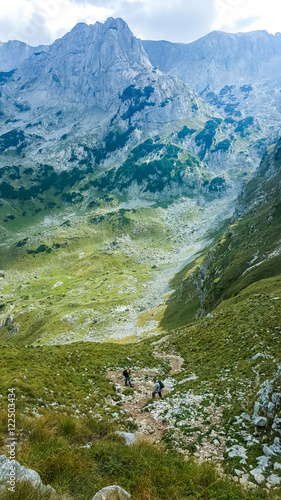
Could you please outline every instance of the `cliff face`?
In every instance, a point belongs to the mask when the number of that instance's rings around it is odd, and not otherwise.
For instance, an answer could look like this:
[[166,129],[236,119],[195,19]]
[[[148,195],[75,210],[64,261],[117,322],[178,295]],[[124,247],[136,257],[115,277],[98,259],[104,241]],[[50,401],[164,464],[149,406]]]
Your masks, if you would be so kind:
[[13,70],[19,66],[23,61],[35,53],[48,50],[48,46],[41,45],[37,47],[33,47],[26,44],[20,41],[15,40],[11,40],[3,44],[0,41],[0,72],[8,72]]
[[164,72],[173,74],[190,85],[195,90],[200,93],[207,88],[211,91],[217,91],[226,85],[239,85],[253,81],[265,80],[280,77],[281,43],[281,36],[279,32],[275,36],[269,34],[265,31],[257,31],[246,33],[231,34],[218,31],[215,31],[189,44],[181,44],[162,41],[143,41],[143,45],[153,65]]

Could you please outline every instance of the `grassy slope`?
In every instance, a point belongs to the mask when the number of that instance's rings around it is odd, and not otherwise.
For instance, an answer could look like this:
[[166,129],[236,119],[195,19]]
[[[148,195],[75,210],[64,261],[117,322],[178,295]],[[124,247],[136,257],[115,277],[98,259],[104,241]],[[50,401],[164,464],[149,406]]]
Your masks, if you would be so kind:
[[[243,492],[240,486],[218,478],[211,465],[199,466],[189,461],[185,461],[171,450],[141,443],[129,448],[112,432],[116,429],[133,429],[133,425],[119,409],[118,396],[105,377],[106,370],[115,367],[123,368],[130,361],[131,365],[155,367],[150,341],[128,346],[103,345],[86,343],[67,346],[23,347],[30,342],[25,334],[16,347],[2,348],[1,391],[2,451],[7,453],[5,446],[7,418],[5,401],[8,387],[15,386],[17,394],[17,426],[20,437],[17,458],[24,465],[35,468],[45,482],[49,482],[61,493],[69,493],[77,498],[89,499],[102,486],[117,483],[129,490],[135,500],[196,499],[263,499],[266,495],[261,490]],[[204,262],[204,287],[209,291],[204,300],[214,308],[212,320],[204,319],[171,335],[168,348],[172,346],[185,358],[184,372],[176,377],[177,383],[171,397],[191,391],[197,394],[207,395],[199,408],[201,415],[208,406],[222,408],[221,426],[230,444],[244,443],[240,428],[233,425],[236,416],[244,412],[252,413],[260,383],[269,379],[273,380],[272,390],[277,391],[280,384],[277,371],[281,356],[279,339],[281,328],[280,291],[280,278],[275,271],[276,266],[268,266],[268,259],[263,263],[265,254],[275,251],[278,226],[277,182],[273,181],[271,197],[267,196],[259,207],[252,207],[248,213],[232,227],[209,253]],[[43,242],[51,248],[54,242],[68,241],[67,255],[79,258],[76,237],[82,242],[82,264],[70,270],[77,272],[85,265],[85,276],[96,258],[93,248],[95,241],[89,223],[82,225],[66,226],[64,235],[54,234]],[[173,296],[170,303],[171,325],[173,316],[186,300],[186,291],[199,289],[196,274],[201,267],[194,271],[187,268],[176,278],[179,289],[176,296],[182,300],[176,305]],[[274,436],[269,428],[264,428],[255,446],[249,449],[249,464],[256,466],[255,460],[261,453],[262,443],[271,444]],[[52,262],[61,273],[65,256],[59,260],[56,251],[66,252],[61,246],[49,254],[32,257],[33,261]],[[32,282],[30,277],[38,271],[30,263],[24,285],[34,301],[38,292],[42,293],[41,282],[38,291],[34,285],[41,277]],[[195,439],[188,428],[182,428],[180,445],[194,451],[200,443],[200,436]],[[108,241],[112,240],[113,234],[107,233],[107,217],[99,224],[94,224],[95,236],[100,244],[108,234]],[[247,272],[241,286],[239,277],[249,266],[257,251],[258,246],[261,265]],[[47,293],[52,294],[54,311],[64,294],[50,287]],[[226,470],[231,471],[236,467],[241,467],[239,460],[226,458]],[[11,333],[4,329],[3,341],[14,343]],[[18,498],[36,498],[36,494],[18,492]],[[65,274],[49,274],[58,281],[60,276],[70,275],[66,262]],[[141,220],[140,212],[120,215]],[[12,290],[12,279],[8,291],[12,302],[15,293],[24,292]],[[102,269],[103,274],[109,264],[104,253]],[[43,415],[40,419],[32,416],[33,407]],[[205,418],[205,434],[211,431],[211,425]],[[215,260],[220,262],[220,274],[216,276]],[[215,294],[217,282],[225,294]],[[198,379],[183,382],[193,372]],[[116,405],[109,405],[107,397],[115,398]],[[182,315],[179,322],[187,322],[190,317]],[[261,351],[266,356],[253,359]],[[88,448],[80,448],[89,442],[94,443]],[[12,273],[18,272],[16,260]],[[118,228],[118,219],[114,229],[114,237]],[[88,294],[88,281],[83,294]],[[158,369],[165,371],[165,366],[160,364]],[[267,181],[263,188],[269,193]],[[62,308],[70,301],[67,296]],[[276,491],[276,498],[280,498],[280,492]],[[114,267],[118,268],[114,255]]]
[[[1,253],[5,256],[4,269],[5,277],[2,282],[1,312],[6,319],[2,320],[1,335],[2,343],[17,344],[30,344],[38,341],[48,341],[59,335],[71,335],[72,339],[83,339],[85,335],[91,335],[91,329],[94,325],[96,339],[104,337],[104,328],[123,317],[115,310],[119,306],[129,306],[136,307],[144,283],[155,270],[151,269],[156,254],[170,247],[168,230],[161,221],[163,210],[159,208],[147,208],[127,210],[116,210],[107,206],[106,208],[94,210],[86,215],[75,216],[71,213],[54,215],[52,220],[58,220],[49,227],[39,223],[31,229],[20,234],[16,232],[11,238],[9,248],[2,246]],[[12,317],[13,327],[9,322],[8,317]],[[15,335],[16,327],[20,332]]]
[[216,245],[212,247],[203,260],[199,259],[182,270],[176,291],[171,297],[162,323],[162,327],[175,325],[181,326],[195,319],[198,309],[204,313],[210,312],[222,301],[235,296],[250,285],[262,279],[280,275],[281,265],[280,238],[280,226],[281,210],[280,197],[281,165],[280,142],[275,149],[265,157],[254,179],[249,183],[240,199],[240,205],[244,207],[246,213],[229,226]]
[[[44,483],[50,483],[60,495],[67,493],[77,499],[89,500],[101,487],[116,483],[128,490],[134,500],[202,499],[206,500],[223,499],[233,500],[244,499],[260,500],[267,497],[262,490],[245,492],[238,484],[219,477],[211,463],[199,465],[192,461],[186,461],[173,450],[165,450],[162,444],[157,446],[142,442],[128,448],[122,438],[113,433],[116,429],[133,430],[134,425],[119,405],[119,398],[112,385],[105,377],[107,370],[119,366],[120,370],[128,363],[128,356],[133,369],[156,366],[151,354],[152,349],[149,340],[136,345],[116,346],[92,343],[77,343],[70,346],[15,348],[1,348],[2,369],[0,373],[1,381],[1,452],[7,453],[5,442],[7,427],[6,396],[8,387],[15,387],[17,415],[17,458],[20,463],[38,471]],[[20,487],[15,494],[5,494],[2,498],[28,498],[37,499],[42,498],[29,487]],[[160,362],[157,370],[165,372],[166,366]],[[43,416],[39,418],[32,415],[34,411]],[[115,399],[115,405],[107,401],[111,398]],[[88,448],[82,447],[89,444]]]

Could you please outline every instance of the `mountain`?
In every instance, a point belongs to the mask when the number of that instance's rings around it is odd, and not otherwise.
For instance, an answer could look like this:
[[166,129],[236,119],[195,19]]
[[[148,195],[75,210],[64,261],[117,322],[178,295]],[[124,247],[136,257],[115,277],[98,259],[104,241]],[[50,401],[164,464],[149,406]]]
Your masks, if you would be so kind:
[[[177,288],[170,300],[170,306],[167,310],[167,316],[176,311],[181,317],[181,321],[186,322],[188,315],[192,318],[209,313],[222,302],[237,296],[244,290],[251,289],[253,294],[255,289],[261,290],[264,282],[268,287],[280,279],[281,250],[280,243],[280,207],[281,155],[281,139],[278,143],[265,155],[254,177],[246,186],[238,200],[233,221],[227,230],[205,256],[203,260],[198,261],[198,265],[193,264],[182,271]],[[192,303],[194,308],[189,308]]]
[[58,99],[62,102],[78,103],[87,106],[99,106],[103,109],[109,109],[117,99],[121,89],[125,89],[138,73],[142,71],[151,71],[151,65],[141,43],[133,36],[126,23],[120,19],[109,18],[104,24],[97,22],[94,26],[81,23],[75,26],[72,31],[62,38],[55,41],[49,48],[47,52],[42,51],[21,66],[21,70],[14,77],[15,83],[19,77],[21,82],[15,85],[21,96],[33,94],[35,92],[46,92],[46,99]]
[[[274,80],[263,81],[253,54],[261,33],[250,34],[250,51],[235,52],[241,74],[251,62],[255,81],[226,85],[224,78],[235,74],[236,64],[209,77],[212,87],[198,94],[188,84],[153,67],[140,41],[135,38],[124,21],[112,18],[91,27],[81,23],[63,38],[17,62],[11,56],[11,69],[1,72],[0,119],[0,346],[2,369],[0,373],[0,399],[8,398],[10,410],[17,409],[17,474],[37,484],[17,484],[18,498],[39,498],[41,494],[89,499],[106,484],[120,484],[135,498],[177,498],[280,499],[281,453],[280,333],[281,329],[280,286],[280,181],[281,158],[279,88]],[[0,490],[6,489],[7,411],[5,404],[0,411]],[[216,32],[206,39],[212,39],[217,69],[221,63],[215,52],[228,50],[222,34]],[[151,399],[154,375],[164,381],[163,399]],[[123,369],[131,366],[134,388],[124,386]],[[206,75],[209,69],[199,64],[192,69]]]
[[[2,125],[1,146],[5,166],[20,169],[22,197],[29,197],[40,188],[44,193],[53,181],[31,187],[40,165],[49,165],[47,178],[54,168],[56,176],[62,171],[72,172],[71,188],[78,179],[77,194],[86,178],[91,186],[121,193],[138,192],[142,195],[155,196],[166,187],[166,195],[195,190],[204,194],[206,183],[218,177],[220,186],[234,186],[236,191],[256,167],[262,155],[275,137],[279,126],[280,116],[275,95],[271,94],[273,110],[270,123],[265,109],[270,105],[267,93],[263,92],[252,98],[256,93],[249,88],[225,88],[218,97],[212,92],[199,98],[191,88],[175,77],[153,69],[141,42],[134,37],[127,25],[122,19],[109,18],[104,24],[98,23],[94,25],[79,24],[69,33],[51,45],[25,59],[16,69],[1,74],[0,120]],[[8,192],[17,197],[20,179],[9,179],[7,171],[2,171],[3,181],[9,184]],[[177,148],[173,158],[165,153],[170,142]],[[163,169],[169,169],[168,179],[163,185],[161,179]],[[30,168],[34,173],[29,180],[23,172]],[[86,188],[76,199],[89,195]],[[145,143],[140,156],[137,147]],[[167,166],[162,158],[167,156]],[[196,175],[189,169],[195,167]],[[153,143],[147,148],[147,140]],[[151,183],[149,177],[157,180]]]
[[[234,149],[230,144],[236,136],[240,134],[240,147],[237,152],[239,156],[244,148],[252,148],[250,155],[257,167],[258,162],[255,153],[259,148],[262,155],[271,142],[276,140],[279,134],[279,127],[281,116],[281,95],[279,90],[281,82],[280,66],[281,56],[281,34],[271,35],[264,31],[232,34],[215,31],[189,44],[177,44],[164,41],[143,41],[143,45],[153,65],[168,74],[173,74],[189,85],[203,100],[211,105],[229,126],[229,130],[221,131],[221,142],[216,144],[215,149],[219,148],[220,154],[209,154],[205,151],[204,160],[213,167],[221,162],[233,168],[239,161],[237,156],[236,160],[232,165],[233,156],[226,160],[225,154],[221,156],[221,151],[225,151],[228,145]],[[241,140],[250,135],[249,143],[242,145]],[[245,165],[249,159],[247,155],[242,158]]]
[[[65,179],[58,189],[72,188],[77,183],[75,197],[80,199],[93,197],[93,188],[105,188],[125,192],[137,184],[139,192],[157,193],[158,189],[148,179],[161,179],[163,167],[168,170],[168,181],[174,183],[171,192],[189,191],[191,187],[205,192],[204,181],[209,182],[218,175],[207,168],[207,175],[197,156],[198,151],[205,148],[204,141],[197,146],[193,134],[214,117],[214,110],[207,105],[185,84],[176,78],[153,69],[141,44],[133,35],[123,20],[110,18],[103,24],[97,23],[93,26],[79,24],[70,32],[43,51],[36,53],[24,60],[17,69],[2,74],[0,103],[2,131],[0,139],[2,156],[5,166],[17,171],[13,179],[9,170],[2,170],[1,193],[11,199],[31,199],[36,193],[49,191],[55,180],[58,185]],[[194,144],[188,152],[185,147],[178,147],[178,133],[186,126],[193,132],[185,141]],[[173,134],[176,149],[163,160]],[[44,182],[38,182],[37,171],[46,171]],[[119,182],[114,184],[110,179],[118,168]],[[129,164],[133,161],[137,166],[137,175],[133,174]],[[186,161],[192,162],[198,175],[194,175]],[[159,182],[162,191],[167,183]],[[145,144],[140,150],[136,149],[140,144]],[[84,191],[77,194],[82,186]],[[216,121],[213,129],[218,128]],[[145,142],[152,142],[152,146]]]
[[241,86],[257,81],[264,81],[280,78],[281,42],[281,34],[272,35],[264,31],[255,31],[247,33],[232,34],[219,31],[215,31],[189,44],[174,43],[163,41],[142,41],[143,45],[153,65],[166,73],[174,75],[190,85],[196,92],[200,93],[207,89],[211,91],[216,92],[226,86],[232,85]]
[[8,72],[13,70],[19,66],[23,61],[35,53],[48,50],[47,46],[42,45],[35,47],[30,46],[20,41],[15,40],[11,40],[5,43],[0,42],[0,72]]

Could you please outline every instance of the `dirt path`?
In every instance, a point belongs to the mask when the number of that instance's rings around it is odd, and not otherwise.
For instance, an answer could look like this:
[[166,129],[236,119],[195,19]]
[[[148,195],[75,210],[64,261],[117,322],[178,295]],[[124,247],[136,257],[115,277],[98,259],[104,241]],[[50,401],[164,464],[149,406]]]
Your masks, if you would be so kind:
[[[156,420],[153,415],[143,409],[143,407],[152,396],[152,392],[154,388],[153,377],[160,375],[156,367],[152,369],[138,370],[132,370],[132,380],[134,391],[131,395],[124,384],[124,378],[119,370],[108,372],[107,376],[115,385],[117,393],[121,394],[122,404],[122,409],[127,412],[130,416],[138,425],[138,430],[135,435],[139,439],[145,439],[156,442],[161,440],[167,428],[167,424],[164,419]],[[161,352],[159,348],[167,338],[167,337],[159,341],[154,343],[155,349],[153,352],[155,359],[163,359],[170,363],[169,375],[164,379],[165,387],[161,393],[165,395],[173,389],[173,380],[168,377],[180,372],[184,360],[181,357],[174,354],[165,354]]]

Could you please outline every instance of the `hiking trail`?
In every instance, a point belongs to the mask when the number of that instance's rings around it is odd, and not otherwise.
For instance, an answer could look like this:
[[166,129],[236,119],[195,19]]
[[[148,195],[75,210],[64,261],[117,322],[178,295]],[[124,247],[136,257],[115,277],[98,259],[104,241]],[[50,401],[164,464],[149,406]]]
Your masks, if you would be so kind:
[[[124,386],[124,378],[122,374],[122,370],[112,371],[108,372],[107,376],[115,385],[117,393],[121,395],[122,401],[122,409],[127,412],[130,416],[138,425],[138,430],[136,434],[137,439],[146,440],[155,442],[160,441],[167,429],[168,425],[163,419],[157,420],[150,412],[143,409],[148,400],[152,399],[152,392],[154,388],[153,377],[161,378],[165,383],[165,387],[162,391],[162,396],[167,394],[173,389],[173,381],[168,378],[181,371],[184,360],[179,356],[173,353],[165,353],[160,350],[162,346],[170,336],[167,336],[153,343],[154,348],[153,355],[156,360],[160,359],[168,362],[170,366],[168,374],[164,376],[160,373],[157,367],[153,368],[139,369],[136,367],[132,368],[132,382],[134,392],[128,391],[129,387]],[[155,401],[160,397],[156,394]]]

